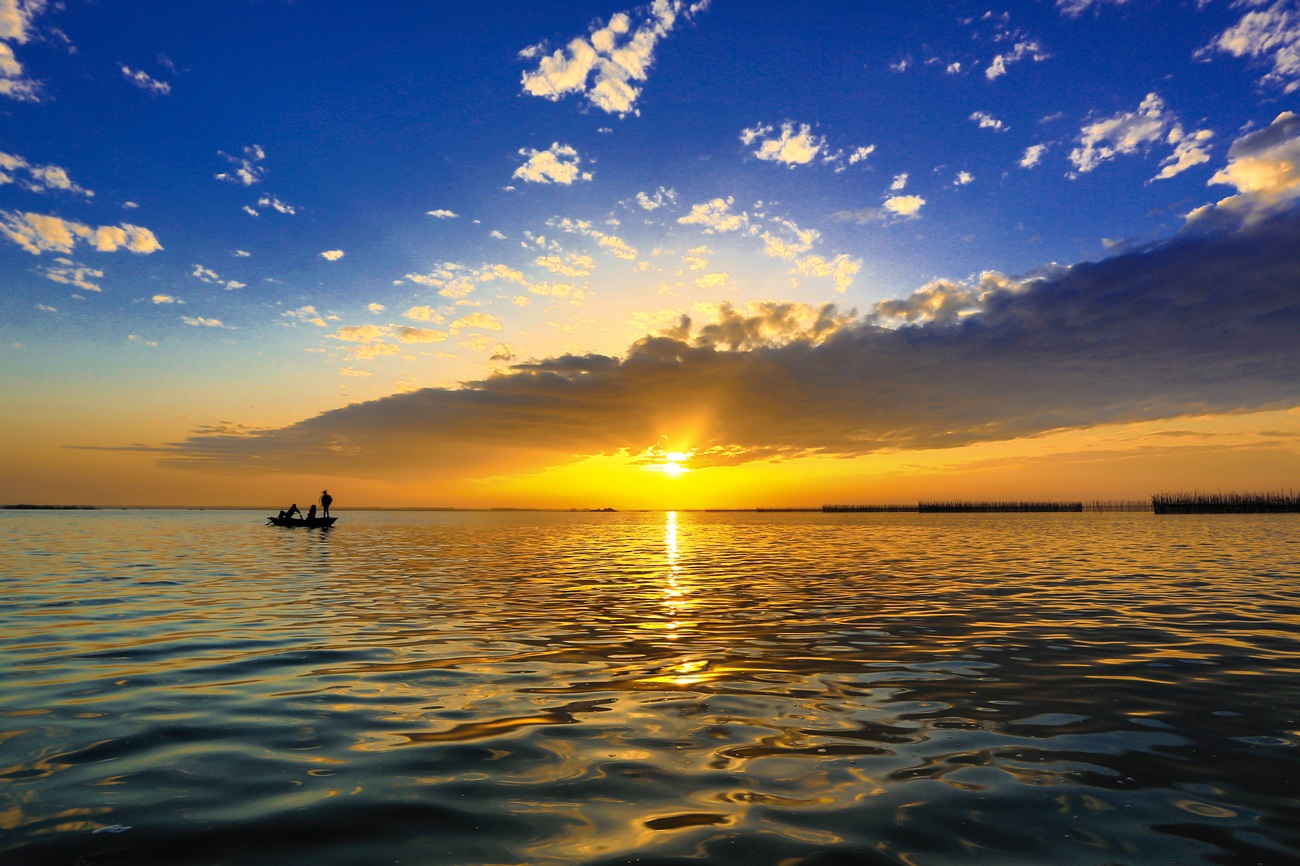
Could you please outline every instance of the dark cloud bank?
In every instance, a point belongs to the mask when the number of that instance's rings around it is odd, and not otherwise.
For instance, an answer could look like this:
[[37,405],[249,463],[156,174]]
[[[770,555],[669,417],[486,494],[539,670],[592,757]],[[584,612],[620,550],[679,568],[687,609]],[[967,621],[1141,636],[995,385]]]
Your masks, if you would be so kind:
[[387,476],[432,472],[467,475],[505,468],[528,456],[556,461],[598,453],[641,453],[668,433],[671,447],[699,448],[698,464],[723,464],[817,453],[850,457],[885,450],[923,449],[1029,436],[1065,428],[1300,405],[1300,213],[1290,213],[1230,234],[1180,237],[1146,251],[1122,255],[984,296],[976,313],[953,321],[885,328],[868,318],[847,320],[828,307],[815,329],[778,341],[754,336],[782,316],[783,308],[773,304],[763,322],[733,314],[718,326],[639,340],[624,357],[568,356],[515,366],[511,372],[453,389],[426,389],[334,410],[282,429],[239,435],[197,435],[163,449],[169,461],[196,467]]

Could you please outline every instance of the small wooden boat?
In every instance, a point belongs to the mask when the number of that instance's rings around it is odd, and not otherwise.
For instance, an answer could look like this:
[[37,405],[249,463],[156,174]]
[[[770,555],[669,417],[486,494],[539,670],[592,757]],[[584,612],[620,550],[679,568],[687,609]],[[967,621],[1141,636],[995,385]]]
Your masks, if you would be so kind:
[[268,524],[278,526],[287,527],[328,528],[334,524],[336,517],[284,517],[275,516],[267,518]]

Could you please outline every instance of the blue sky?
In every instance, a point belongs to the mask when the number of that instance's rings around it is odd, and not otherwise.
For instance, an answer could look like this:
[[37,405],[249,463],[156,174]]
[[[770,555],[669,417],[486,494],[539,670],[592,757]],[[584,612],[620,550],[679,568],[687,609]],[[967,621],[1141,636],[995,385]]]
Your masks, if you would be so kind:
[[[519,375],[520,365],[589,354],[627,360],[647,334],[699,340],[700,329],[748,319],[749,337],[711,344],[739,352],[822,339],[840,328],[943,329],[986,318],[991,299],[1023,292],[1087,262],[1141,254],[1199,233],[1243,232],[1289,213],[1300,191],[1295,172],[1300,6],[1293,2],[1024,2],[1005,4],[566,3],[396,4],[233,2],[202,4],[0,0],[0,378],[26,420],[9,432],[44,466],[55,462],[49,430],[72,431],[59,447],[203,450],[213,436],[236,436],[245,459],[260,458],[260,437],[355,403]],[[671,424],[573,455],[647,454]],[[1291,405],[1282,385],[1248,406],[1222,407],[1236,412]],[[717,454],[735,446],[717,431],[681,448]],[[1213,403],[1193,394],[1165,417],[1192,415]],[[1067,427],[1152,417],[1072,419]]]

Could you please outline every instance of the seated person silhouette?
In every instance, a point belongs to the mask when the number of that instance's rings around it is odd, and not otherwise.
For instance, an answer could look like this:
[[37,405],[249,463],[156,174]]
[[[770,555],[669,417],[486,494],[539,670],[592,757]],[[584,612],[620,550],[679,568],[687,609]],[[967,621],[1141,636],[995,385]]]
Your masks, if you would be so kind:
[[302,512],[297,507],[296,503],[290,505],[289,510],[283,510],[279,512],[279,519],[288,519],[296,514],[300,517],[302,516]]
[[316,516],[316,505],[312,504],[309,508],[306,518],[309,522],[310,521],[314,520]]

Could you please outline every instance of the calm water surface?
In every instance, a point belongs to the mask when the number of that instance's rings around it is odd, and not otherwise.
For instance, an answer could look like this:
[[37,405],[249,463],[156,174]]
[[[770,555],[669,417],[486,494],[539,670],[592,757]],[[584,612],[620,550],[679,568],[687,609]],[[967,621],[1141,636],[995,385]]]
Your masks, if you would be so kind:
[[343,513],[332,531],[276,529],[251,512],[0,512],[0,862],[7,864],[909,864],[1267,864],[1300,862],[1300,520],[1294,516],[729,514]]

